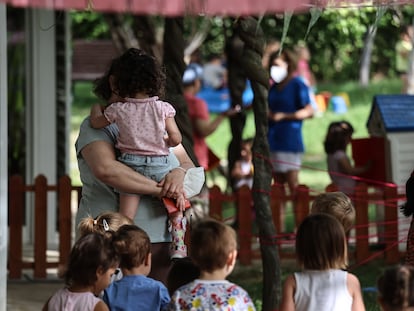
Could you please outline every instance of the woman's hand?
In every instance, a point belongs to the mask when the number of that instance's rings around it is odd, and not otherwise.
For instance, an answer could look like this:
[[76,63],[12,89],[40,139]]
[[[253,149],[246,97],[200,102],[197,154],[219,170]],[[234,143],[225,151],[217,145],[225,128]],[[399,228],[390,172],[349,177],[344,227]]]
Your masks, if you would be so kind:
[[186,170],[180,167],[177,167],[169,172],[165,177],[165,178],[158,183],[158,187],[162,187],[161,194],[160,192],[161,197],[167,197],[175,199],[184,193],[183,183],[186,171]]

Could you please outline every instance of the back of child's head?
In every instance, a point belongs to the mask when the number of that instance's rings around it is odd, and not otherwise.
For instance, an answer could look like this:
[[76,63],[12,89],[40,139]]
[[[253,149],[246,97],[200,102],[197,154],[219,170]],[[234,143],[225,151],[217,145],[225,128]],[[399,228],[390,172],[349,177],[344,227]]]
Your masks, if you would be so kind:
[[342,226],[332,215],[319,213],[320,214],[312,214],[306,217],[303,222],[299,225],[296,237],[296,252],[299,265],[306,270],[315,270],[344,269],[347,265],[347,252],[345,232]]
[[135,225],[124,225],[119,228],[115,234],[114,241],[114,245],[118,252],[120,256],[120,268],[131,269],[145,263],[146,258],[150,254],[151,250],[151,245],[149,237],[147,233],[142,229]]
[[333,216],[343,225],[345,233],[348,233],[351,229],[354,223],[356,215],[355,209],[350,198],[342,192],[325,192],[327,193],[322,193],[315,197],[311,207],[311,214],[320,213],[324,213],[329,214]]
[[413,310],[409,307],[414,307],[414,267],[406,265],[398,265],[386,269],[383,274],[379,278],[377,282],[378,292],[378,299],[384,310],[389,311],[397,311]]
[[133,221],[128,217],[121,214],[117,212],[105,212],[98,215],[95,219],[90,216],[84,218],[79,222],[78,229],[80,236],[90,233],[94,232],[102,234],[107,231],[117,231],[122,225],[129,224],[133,224]]
[[92,233],[84,235],[78,239],[71,250],[65,274],[65,281],[67,285],[73,285],[88,286],[93,284],[97,279],[97,272],[98,268],[104,272],[117,266],[119,262],[119,257],[112,243],[113,237],[113,232],[109,231],[103,234],[99,233]]
[[191,235],[191,239],[190,256],[194,262],[200,269],[201,271],[205,271],[210,273],[221,268],[225,267],[230,253],[237,249],[236,233],[231,227],[221,222],[211,219],[206,219],[198,222],[192,230]]
[[325,152],[328,154],[331,154],[339,150],[345,150],[347,145],[349,142],[354,130],[351,124],[347,121],[341,121],[337,122],[333,122],[329,125],[327,133],[325,138],[324,145]]
[[150,96],[158,95],[163,96],[165,83],[165,74],[157,60],[152,56],[147,54],[139,49],[131,48],[119,57],[119,65],[114,68],[113,77],[113,87],[120,97],[133,97],[138,93],[144,93]]
[[180,287],[196,279],[200,276],[200,270],[193,262],[188,256],[184,258],[175,260],[168,274],[167,279],[167,287],[170,294],[171,295]]

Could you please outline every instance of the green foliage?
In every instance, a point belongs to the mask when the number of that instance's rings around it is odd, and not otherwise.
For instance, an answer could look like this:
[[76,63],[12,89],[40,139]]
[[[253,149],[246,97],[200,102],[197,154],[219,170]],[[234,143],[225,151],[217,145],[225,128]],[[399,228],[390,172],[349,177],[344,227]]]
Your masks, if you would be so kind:
[[92,39],[106,39],[110,38],[110,34],[108,25],[105,21],[102,14],[97,12],[88,11],[84,11],[78,12],[79,11],[74,11],[70,13],[72,24],[72,28],[73,38]]

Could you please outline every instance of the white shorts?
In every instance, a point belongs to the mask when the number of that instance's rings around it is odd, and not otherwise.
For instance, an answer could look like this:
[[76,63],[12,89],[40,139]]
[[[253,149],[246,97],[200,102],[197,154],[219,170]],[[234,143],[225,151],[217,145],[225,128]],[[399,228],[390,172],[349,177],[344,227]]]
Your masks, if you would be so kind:
[[285,173],[289,171],[296,170],[300,170],[301,165],[302,161],[302,157],[303,153],[285,152],[272,152],[270,153],[270,157],[273,167],[273,172],[280,173]]

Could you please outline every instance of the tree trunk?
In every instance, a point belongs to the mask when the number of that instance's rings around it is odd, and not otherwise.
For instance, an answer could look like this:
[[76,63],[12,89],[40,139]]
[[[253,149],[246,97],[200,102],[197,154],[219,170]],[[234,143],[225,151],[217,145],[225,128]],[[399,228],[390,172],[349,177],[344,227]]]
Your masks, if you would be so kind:
[[172,104],[176,110],[176,115],[175,119],[183,137],[182,143],[190,157],[197,166],[198,163],[193,150],[192,127],[191,121],[189,117],[187,104],[183,95],[182,82],[182,78],[186,65],[184,61],[184,49],[185,45],[183,35],[183,18],[180,17],[176,18],[166,18],[165,22],[164,43],[164,65],[167,73],[166,96],[166,100]]
[[364,40],[364,46],[361,59],[359,82],[360,86],[365,87],[369,86],[370,74],[370,68],[372,51],[373,47],[373,43],[376,35],[377,29],[376,27],[371,25],[369,27]]
[[[244,44],[236,33],[232,37],[228,38],[226,46],[228,77],[228,84],[232,107],[238,106],[243,107],[242,95],[246,85],[246,77],[244,72],[242,55],[243,57],[243,48]],[[230,125],[232,134],[232,138],[228,148],[228,180],[232,188],[234,183],[231,177],[231,172],[234,165],[240,156],[242,135],[246,120],[246,113],[243,109],[240,113],[230,119]]]
[[275,241],[276,231],[272,218],[270,207],[270,195],[272,175],[272,167],[269,157],[269,147],[267,139],[267,134],[268,128],[267,117],[268,107],[267,103],[268,85],[269,78],[267,73],[261,65],[263,48],[265,43],[263,33],[257,22],[254,18],[241,18],[238,23],[237,31],[245,45],[243,53],[244,65],[245,72],[251,83],[254,94],[253,106],[255,118],[256,130],[256,134],[253,146],[253,163],[255,168],[254,172],[253,193],[254,204],[256,211],[256,221],[259,229],[260,247],[262,256],[263,274],[263,311],[267,311],[276,310],[279,304],[281,288],[280,282],[281,278],[279,256]]
[[138,44],[141,49],[154,56],[159,60],[163,59],[162,58],[162,44],[160,36],[158,34],[158,30],[151,16],[138,15],[140,16],[134,16],[133,31],[136,39],[137,37]]
[[[129,48],[133,47],[137,48],[139,47],[137,38],[136,37],[130,26],[123,23],[123,16],[120,14],[104,14],[104,18],[108,24],[113,41],[117,49],[120,54],[127,50]],[[148,52],[150,51],[145,51]]]

